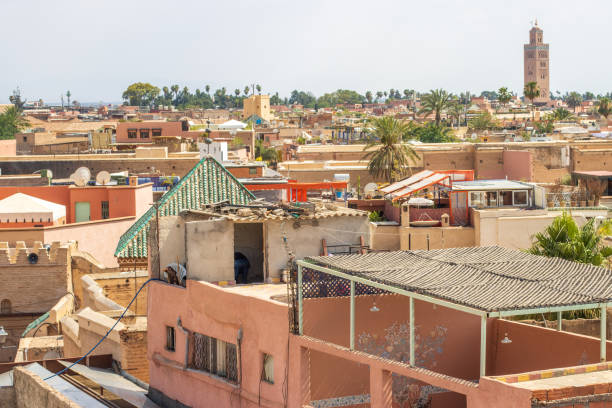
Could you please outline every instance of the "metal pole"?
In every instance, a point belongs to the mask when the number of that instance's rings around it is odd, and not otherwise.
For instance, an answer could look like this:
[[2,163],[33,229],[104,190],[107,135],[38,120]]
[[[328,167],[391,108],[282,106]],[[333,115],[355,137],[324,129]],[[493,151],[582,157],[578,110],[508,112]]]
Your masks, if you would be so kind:
[[414,308],[414,299],[412,296],[408,299],[410,300],[409,305],[409,326],[410,348],[410,366],[415,367],[415,328],[414,315],[415,317]]
[[355,345],[355,282],[351,280],[350,283],[350,349],[354,351]]
[[303,267],[300,265],[298,265],[298,327],[298,331],[300,335],[303,335],[303,308],[302,281]]
[[607,358],[606,353],[607,322],[606,323],[607,317],[607,304],[604,303],[601,307],[600,312],[600,352],[600,358],[601,362],[606,362]]
[[487,315],[483,315],[481,318],[481,323],[480,356],[480,377],[486,376],[486,342],[487,338],[486,333]]
[[557,313],[557,330],[560,331],[562,330],[562,312],[560,311],[558,312]]

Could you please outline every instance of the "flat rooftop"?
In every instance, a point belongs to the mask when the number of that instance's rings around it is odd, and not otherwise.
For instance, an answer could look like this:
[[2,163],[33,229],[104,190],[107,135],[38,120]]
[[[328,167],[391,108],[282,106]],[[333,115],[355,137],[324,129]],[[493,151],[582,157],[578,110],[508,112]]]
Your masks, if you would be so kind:
[[612,300],[612,271],[601,267],[534,255],[520,251],[497,247],[471,247],[421,251],[402,251],[371,253],[362,255],[318,256],[305,258],[306,262],[384,285],[391,289],[398,289],[442,300],[492,314],[510,311],[514,314],[529,313],[535,309],[568,308],[595,308]]

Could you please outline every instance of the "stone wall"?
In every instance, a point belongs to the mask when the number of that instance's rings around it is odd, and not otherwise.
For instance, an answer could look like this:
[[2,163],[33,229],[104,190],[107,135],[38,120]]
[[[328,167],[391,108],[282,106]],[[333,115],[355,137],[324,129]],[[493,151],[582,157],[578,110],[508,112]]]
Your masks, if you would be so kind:
[[7,408],[16,408],[16,398],[15,391],[14,387],[0,386],[0,407]]
[[[137,270],[135,273],[131,271],[103,274],[95,275],[91,276],[98,286],[102,287],[102,292],[107,298],[123,307],[127,306],[134,296],[136,292],[148,278],[148,272],[145,270]],[[147,307],[147,287],[142,289],[137,298],[129,309],[137,315],[146,315]]]
[[70,400],[48,385],[38,376],[28,371],[22,367],[17,367],[13,370],[16,408],[76,408],[81,406]]

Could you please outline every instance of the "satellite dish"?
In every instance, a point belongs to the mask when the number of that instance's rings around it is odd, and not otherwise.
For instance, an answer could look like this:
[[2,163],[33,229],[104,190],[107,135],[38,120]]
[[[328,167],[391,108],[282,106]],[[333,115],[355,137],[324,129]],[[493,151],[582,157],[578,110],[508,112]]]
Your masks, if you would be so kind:
[[89,181],[91,177],[91,173],[89,169],[86,167],[80,167],[71,175],[70,179],[78,186],[85,186]]
[[376,190],[377,192],[378,187],[376,183],[369,183],[365,185],[364,190],[364,194],[369,195],[369,194],[373,194]]
[[105,185],[109,183],[111,179],[110,173],[106,171],[100,171],[96,176],[96,183],[100,185]]
[[39,259],[38,255],[35,253],[30,253],[28,256],[28,262],[31,264],[37,264]]

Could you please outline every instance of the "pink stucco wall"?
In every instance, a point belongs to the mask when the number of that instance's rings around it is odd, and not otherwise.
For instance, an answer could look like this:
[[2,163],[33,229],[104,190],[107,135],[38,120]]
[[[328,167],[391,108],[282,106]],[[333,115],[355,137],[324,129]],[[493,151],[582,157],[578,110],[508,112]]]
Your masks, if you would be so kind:
[[[596,363],[600,361],[600,343],[599,339],[567,332],[559,332],[554,329],[548,329],[506,320],[493,319],[489,335],[487,374],[495,375],[513,374],[547,369],[567,367]],[[607,341],[607,357],[612,356],[612,342]],[[512,343],[508,344],[501,344],[506,332]],[[551,327],[555,327],[556,322],[548,322]]]
[[505,150],[502,155],[503,159],[503,167],[505,175],[509,180],[528,181],[533,181],[533,170],[532,155],[530,151],[521,151]]
[[120,237],[135,221],[136,217],[124,217],[120,218],[86,222],[45,228],[43,242],[49,244],[55,241],[63,242],[70,241],[77,241],[81,251],[90,253],[93,257],[107,267],[114,267],[118,266],[117,260],[113,255]]
[[[260,400],[262,406],[282,406],[288,348],[288,313],[286,304],[238,294],[207,283],[189,280],[185,289],[159,282],[151,282],[148,294],[148,350],[150,365],[150,385],[163,392],[169,397],[192,407],[257,407]],[[244,330],[239,364],[242,364],[242,387],[233,385],[205,372],[189,369],[183,370],[185,355],[185,335],[176,326],[178,316],[182,321],[183,326],[190,330],[236,344],[239,329]],[[274,385],[261,381],[262,360],[264,352],[274,357]],[[165,350],[166,326],[176,327],[176,352]]]

